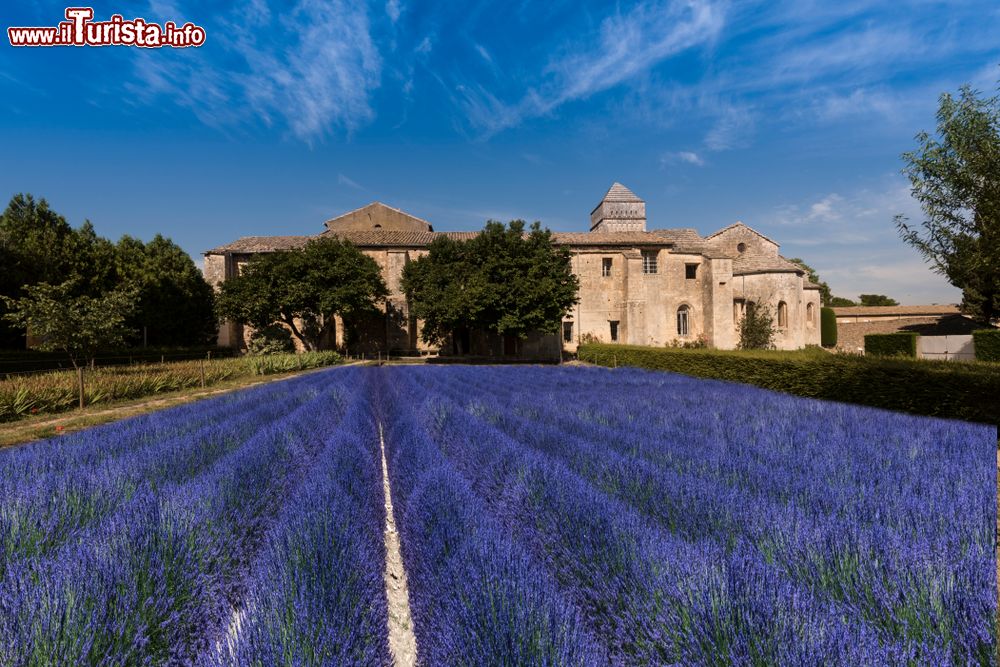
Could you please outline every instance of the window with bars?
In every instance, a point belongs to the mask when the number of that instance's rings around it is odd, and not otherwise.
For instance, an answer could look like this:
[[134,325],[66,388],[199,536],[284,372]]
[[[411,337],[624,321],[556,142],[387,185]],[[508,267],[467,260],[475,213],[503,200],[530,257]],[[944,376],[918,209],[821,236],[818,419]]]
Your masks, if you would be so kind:
[[677,309],[677,334],[680,336],[688,336],[689,332],[689,306],[684,305]]
[[658,274],[658,251],[642,251],[642,265],[644,274]]
[[685,275],[686,279],[697,279],[697,274],[698,264],[685,264]]
[[612,258],[602,258],[602,277],[610,277],[612,274],[612,265],[613,261]]
[[573,341],[573,322],[569,321],[563,323],[563,341],[569,343]]

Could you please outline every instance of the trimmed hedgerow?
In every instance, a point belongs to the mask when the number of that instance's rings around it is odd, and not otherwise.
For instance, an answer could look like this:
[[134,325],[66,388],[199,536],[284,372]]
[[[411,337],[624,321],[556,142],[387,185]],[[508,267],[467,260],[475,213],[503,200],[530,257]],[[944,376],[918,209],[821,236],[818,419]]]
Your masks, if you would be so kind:
[[836,316],[835,311],[831,308],[825,307],[821,309],[821,343],[823,347],[835,347],[837,343],[838,339]]
[[1000,361],[1000,329],[985,329],[972,332],[976,359],[982,361]]
[[897,332],[882,334],[869,334],[864,336],[865,355],[881,357],[895,357],[899,356],[916,358],[917,350],[917,334],[913,332]]
[[606,366],[633,366],[745,383],[797,395],[858,404],[919,414],[996,424],[1000,423],[1000,409],[995,398],[1000,394],[1000,365],[956,362],[874,358],[827,354],[734,352],[714,350],[682,350],[606,344],[590,344],[579,347],[579,360]]

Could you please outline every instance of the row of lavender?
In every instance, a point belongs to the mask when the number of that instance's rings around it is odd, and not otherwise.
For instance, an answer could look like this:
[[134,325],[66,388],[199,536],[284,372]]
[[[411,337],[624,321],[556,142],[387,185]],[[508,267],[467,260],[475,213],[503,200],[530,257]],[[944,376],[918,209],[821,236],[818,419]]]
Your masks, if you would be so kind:
[[[345,656],[341,662],[386,663],[388,659],[381,580],[381,511],[377,494],[381,474],[372,457],[372,427],[369,396],[355,391],[364,378],[355,370],[346,369],[320,373],[170,410],[2,453],[0,472],[0,664],[204,664],[208,662],[274,664],[273,655]],[[329,613],[296,613],[312,626],[280,627],[288,610],[322,610]]]
[[428,664],[592,664],[610,661],[621,664],[991,664],[996,651],[995,524],[995,430],[975,425],[897,415],[862,408],[797,399],[741,386],[656,373],[594,369],[387,369],[379,390],[390,465],[420,652]]

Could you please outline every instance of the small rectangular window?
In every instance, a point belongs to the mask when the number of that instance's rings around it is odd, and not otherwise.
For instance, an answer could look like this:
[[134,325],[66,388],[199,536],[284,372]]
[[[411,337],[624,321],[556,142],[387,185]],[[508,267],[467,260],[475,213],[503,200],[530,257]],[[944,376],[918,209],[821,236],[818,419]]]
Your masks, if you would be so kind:
[[610,329],[610,338],[612,342],[618,342],[619,325],[619,321],[609,321]]
[[657,274],[658,270],[657,251],[642,251],[643,273],[645,274]]
[[612,273],[612,258],[602,258],[602,277],[610,277]]
[[698,264],[685,264],[685,275],[686,279],[697,279],[697,274]]
[[563,340],[568,343],[572,342],[573,338],[573,322],[563,322]]

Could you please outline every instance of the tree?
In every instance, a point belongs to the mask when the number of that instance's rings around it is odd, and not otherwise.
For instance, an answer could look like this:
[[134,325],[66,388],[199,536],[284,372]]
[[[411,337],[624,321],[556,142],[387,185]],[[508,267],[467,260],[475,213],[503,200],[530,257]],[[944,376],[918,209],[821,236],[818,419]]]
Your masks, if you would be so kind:
[[738,348],[745,350],[772,349],[775,332],[773,318],[770,309],[766,304],[747,300],[744,315],[740,320]]
[[877,294],[859,294],[860,305],[865,306],[895,306],[899,305],[899,302],[885,295]]
[[809,280],[820,286],[821,302],[822,307],[831,305],[832,295],[829,285],[825,282],[821,281],[818,275],[814,269],[799,258],[791,258],[789,261],[800,266],[806,273]]
[[218,331],[214,310],[214,292],[186,252],[169,239],[157,234],[148,244],[127,235],[122,237],[115,248],[117,260],[117,275],[138,287],[138,304],[128,322],[135,332],[132,342],[163,346],[188,346],[203,345],[212,341]]
[[902,171],[910,179],[912,196],[921,204],[925,219],[915,227],[902,214],[895,217],[896,226],[904,241],[916,248],[937,272],[947,276],[950,283],[962,290],[964,312],[985,323],[1000,317],[1000,100],[996,97],[982,99],[970,86],[962,86],[957,99],[948,93],[941,96],[937,116],[937,137],[922,131],[916,136],[919,148],[902,156],[906,164]]
[[56,285],[42,283],[24,286],[21,298],[2,297],[8,311],[3,318],[27,330],[40,341],[36,346],[42,351],[65,351],[75,369],[82,361],[92,364],[97,351],[120,346],[129,332],[125,322],[135,305],[136,291],[133,287],[122,287],[98,297],[73,295],[79,288],[72,280]]
[[262,329],[276,322],[286,325],[307,350],[317,349],[332,326],[334,314],[346,319],[372,312],[388,293],[378,264],[349,243],[330,238],[311,240],[303,249],[270,253],[257,257],[246,265],[242,274],[224,281],[217,297],[217,312],[220,317]]
[[[66,238],[72,234],[72,229],[63,217],[51,210],[44,199],[37,201],[30,195],[19,194],[12,197],[7,207],[0,216],[0,254],[3,260],[3,269],[0,273],[0,295],[15,298],[21,297],[23,285],[42,282],[61,283],[69,277],[62,249]],[[8,319],[4,319],[0,332],[0,347],[23,347],[25,332]]]
[[843,297],[833,296],[830,301],[830,307],[850,307],[859,305],[856,302],[849,299]]
[[472,239],[459,242],[440,236],[429,247],[428,254],[407,265],[403,270],[402,287],[411,303],[413,314],[424,321],[421,337],[428,343],[439,343],[446,337],[472,328],[525,339],[530,332],[555,333],[560,332],[562,318],[577,301],[578,278],[572,273],[569,250],[553,245],[550,231],[535,222],[526,234],[524,220],[515,220],[506,225],[496,221],[488,221],[483,231]]

